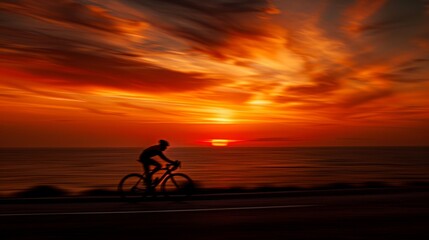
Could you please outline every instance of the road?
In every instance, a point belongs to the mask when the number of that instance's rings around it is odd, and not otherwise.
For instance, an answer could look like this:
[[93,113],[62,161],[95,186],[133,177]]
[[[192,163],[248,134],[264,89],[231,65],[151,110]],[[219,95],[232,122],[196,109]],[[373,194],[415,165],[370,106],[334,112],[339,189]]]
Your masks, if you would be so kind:
[[0,205],[0,239],[4,240],[33,239],[92,239],[201,239],[205,240],[232,239],[265,239],[269,240],[278,239],[391,239],[429,239],[429,192],[413,192],[408,193],[370,194],[339,196],[303,196],[299,197],[277,196],[196,200],[191,200],[184,202],[162,201],[148,201],[136,203],[110,202],[29,203],[12,204],[7,202]]

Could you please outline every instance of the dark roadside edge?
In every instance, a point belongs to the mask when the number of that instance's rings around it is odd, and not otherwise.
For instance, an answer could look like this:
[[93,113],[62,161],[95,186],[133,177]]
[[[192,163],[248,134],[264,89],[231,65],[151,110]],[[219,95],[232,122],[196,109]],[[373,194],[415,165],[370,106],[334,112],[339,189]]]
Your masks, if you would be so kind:
[[[299,190],[282,190],[260,191],[233,192],[227,191],[223,192],[219,191],[214,193],[206,192],[197,193],[186,199],[186,201],[205,200],[241,199],[261,198],[280,197],[297,197],[336,196],[359,195],[401,194],[423,192],[429,192],[429,187],[425,186],[426,187],[395,187],[373,188],[332,189]],[[75,196],[53,197],[21,197],[12,197],[0,198],[0,204],[44,204],[67,203],[83,203],[106,202],[123,202],[125,201],[118,196],[114,195],[108,195],[104,196]],[[171,201],[177,200],[160,195],[159,196],[142,199],[141,202],[162,201]]]

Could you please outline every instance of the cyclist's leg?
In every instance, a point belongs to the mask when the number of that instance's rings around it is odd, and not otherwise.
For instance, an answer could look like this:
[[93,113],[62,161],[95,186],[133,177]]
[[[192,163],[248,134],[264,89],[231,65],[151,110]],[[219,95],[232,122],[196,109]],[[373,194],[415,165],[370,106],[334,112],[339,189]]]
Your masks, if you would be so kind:
[[162,168],[162,165],[160,163],[153,159],[149,159],[151,160],[151,165],[155,166],[155,167],[151,172],[152,175],[158,171]]
[[144,171],[145,183],[149,186],[151,185],[151,181],[150,166],[150,161],[147,160],[149,159],[145,159],[141,161],[141,162],[143,166]]
[[[146,177],[146,182],[148,186],[151,186],[152,184],[152,175],[160,169],[161,169],[162,165],[153,159],[149,158],[149,159],[144,160],[144,169]],[[156,166],[155,167],[151,172],[150,167],[152,165]]]

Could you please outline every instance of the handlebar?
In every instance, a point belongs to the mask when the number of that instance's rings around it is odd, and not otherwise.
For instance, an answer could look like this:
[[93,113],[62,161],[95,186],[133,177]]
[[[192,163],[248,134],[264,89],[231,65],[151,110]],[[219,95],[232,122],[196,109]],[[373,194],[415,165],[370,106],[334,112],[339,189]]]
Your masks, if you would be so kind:
[[[176,169],[181,167],[181,162],[177,160],[173,163],[170,163],[166,164],[166,168],[168,169],[169,167],[171,171],[177,170]],[[171,169],[170,166],[173,166]]]

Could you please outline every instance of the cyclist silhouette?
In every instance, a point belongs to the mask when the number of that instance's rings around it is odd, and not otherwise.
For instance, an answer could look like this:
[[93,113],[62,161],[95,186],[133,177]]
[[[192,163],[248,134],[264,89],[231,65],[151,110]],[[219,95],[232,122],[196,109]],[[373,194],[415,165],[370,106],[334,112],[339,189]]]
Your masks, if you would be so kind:
[[[152,175],[156,172],[161,169],[162,165],[160,163],[153,159],[153,157],[158,156],[165,161],[174,165],[177,161],[170,160],[170,159],[166,157],[163,153],[167,148],[170,144],[165,140],[159,140],[159,144],[144,149],[140,155],[139,160],[143,165],[144,170],[146,177],[147,185],[150,186],[152,185]],[[152,165],[156,167],[151,171],[150,170],[150,166]]]

